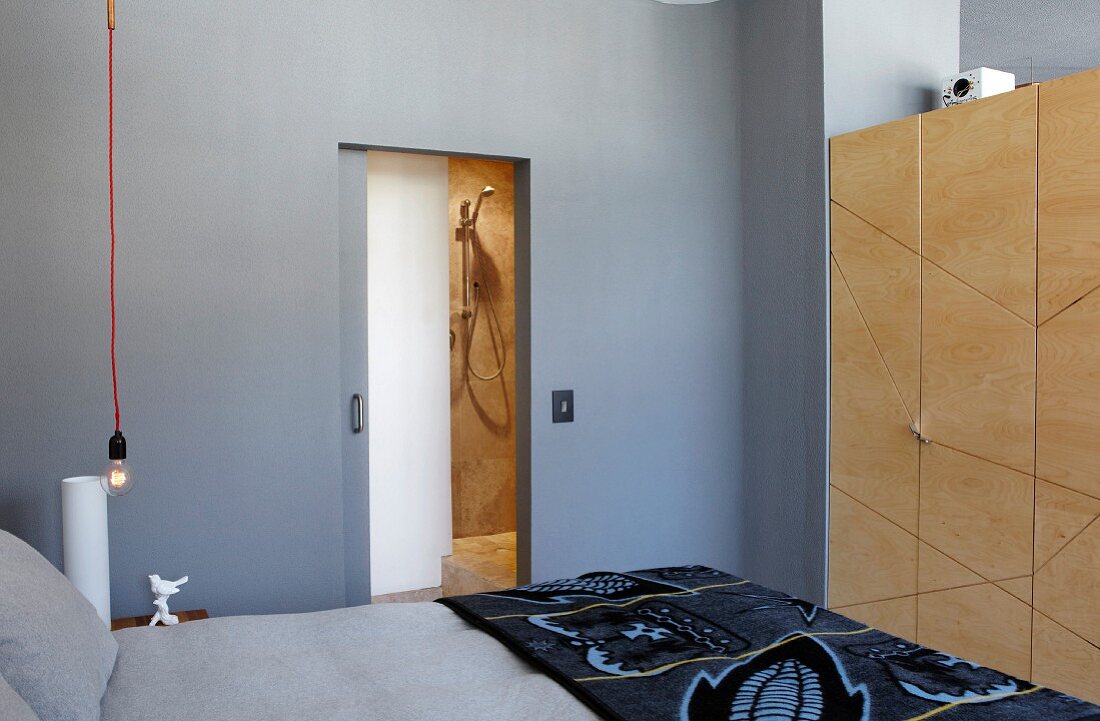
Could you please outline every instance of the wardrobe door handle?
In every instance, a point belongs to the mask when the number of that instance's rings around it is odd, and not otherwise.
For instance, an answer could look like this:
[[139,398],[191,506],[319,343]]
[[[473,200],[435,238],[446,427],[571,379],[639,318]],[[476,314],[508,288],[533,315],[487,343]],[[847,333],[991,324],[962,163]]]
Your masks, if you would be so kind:
[[355,393],[352,397],[352,429],[353,433],[361,433],[365,427],[365,420],[364,399],[361,393]]

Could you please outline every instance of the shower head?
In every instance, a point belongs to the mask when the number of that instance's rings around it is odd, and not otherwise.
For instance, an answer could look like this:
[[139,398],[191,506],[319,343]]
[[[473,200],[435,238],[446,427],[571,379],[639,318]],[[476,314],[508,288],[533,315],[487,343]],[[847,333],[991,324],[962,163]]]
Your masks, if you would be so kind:
[[495,193],[495,189],[491,186],[485,186],[480,193],[476,202],[471,220],[475,223],[477,219],[480,209],[483,200]]

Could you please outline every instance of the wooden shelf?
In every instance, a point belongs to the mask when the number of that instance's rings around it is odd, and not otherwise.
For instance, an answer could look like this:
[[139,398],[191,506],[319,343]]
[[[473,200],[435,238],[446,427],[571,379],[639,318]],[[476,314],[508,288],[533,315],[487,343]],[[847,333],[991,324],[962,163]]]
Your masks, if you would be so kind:
[[[152,615],[112,619],[111,626],[111,630],[115,631],[126,628],[131,628],[145,626],[149,625],[153,617]],[[209,618],[208,612],[204,609],[195,609],[197,610],[178,611],[173,613],[178,617],[180,623],[193,621],[204,620]]]

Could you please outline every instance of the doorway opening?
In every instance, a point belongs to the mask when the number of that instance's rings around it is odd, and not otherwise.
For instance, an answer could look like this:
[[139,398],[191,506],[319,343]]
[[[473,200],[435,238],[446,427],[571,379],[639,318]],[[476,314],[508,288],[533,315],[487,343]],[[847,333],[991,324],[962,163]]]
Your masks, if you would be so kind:
[[[527,286],[529,271],[527,165],[522,159],[431,153],[342,145],[341,150],[364,150],[366,241],[364,281],[366,393],[352,416],[363,416],[365,433],[346,435],[345,460],[357,440],[366,440],[366,472],[345,461],[345,496],[351,497],[366,474],[366,533],[359,535],[368,546],[369,599],[375,602],[415,601],[505,588],[527,580],[529,552],[529,452],[529,416],[520,400],[530,386]],[[342,286],[345,265],[357,260],[345,251],[342,225]],[[354,552],[345,562],[355,565]]]
[[453,554],[443,560],[441,593],[452,596],[516,586],[515,261],[515,164],[496,160],[452,157],[448,159],[449,219],[455,240],[450,244],[451,492]]

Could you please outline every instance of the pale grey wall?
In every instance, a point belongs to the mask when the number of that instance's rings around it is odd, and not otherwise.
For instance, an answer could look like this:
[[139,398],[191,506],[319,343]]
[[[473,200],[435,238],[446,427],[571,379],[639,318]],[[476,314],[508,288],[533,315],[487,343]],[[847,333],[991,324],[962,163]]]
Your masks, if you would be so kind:
[[959,32],[960,0],[824,0],[825,131],[828,137],[932,109],[942,107],[941,78],[956,72],[959,64]]
[[961,66],[966,69],[987,66],[1016,73],[1018,82],[1041,81],[1100,66],[1100,4],[1094,0],[962,0],[961,35]]
[[[695,561],[738,569],[744,508],[738,504],[742,348],[734,78],[737,60],[734,3],[677,8],[638,0],[452,1],[213,2],[120,4],[116,39],[118,208],[120,235],[120,374],[124,426],[142,483],[132,495],[110,503],[115,614],[147,611],[146,573],[191,574],[181,602],[220,614],[314,609],[342,605],[346,599],[340,439],[348,415],[339,372],[338,141],[531,157],[532,576],[543,578],[588,570]],[[105,281],[105,30],[101,4],[46,1],[0,6],[0,525],[30,540],[56,562],[60,560],[59,478],[97,470],[111,429]],[[550,425],[550,390],[571,387],[577,391],[577,423]]]

